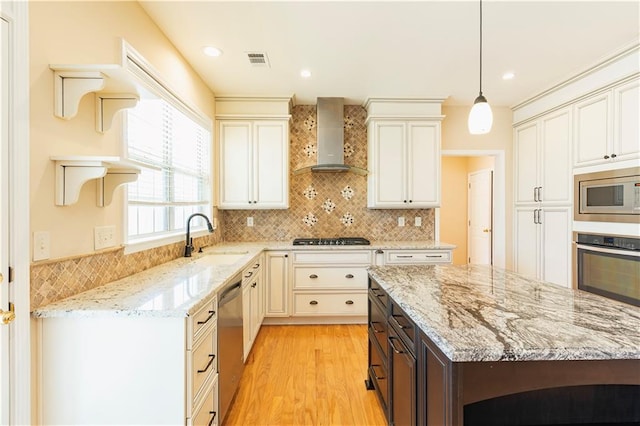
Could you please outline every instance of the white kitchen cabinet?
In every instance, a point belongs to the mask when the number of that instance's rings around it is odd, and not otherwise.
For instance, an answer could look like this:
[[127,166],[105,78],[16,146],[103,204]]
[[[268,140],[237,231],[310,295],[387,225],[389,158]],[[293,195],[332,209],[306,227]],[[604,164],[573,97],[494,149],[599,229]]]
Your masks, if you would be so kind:
[[42,424],[187,424],[217,424],[217,303],[214,297],[192,317],[112,316],[69,317],[47,317],[38,319],[38,365],[40,420]]
[[402,120],[370,119],[368,126],[369,143],[368,158],[368,208],[421,208],[438,207],[440,203],[440,174],[441,125],[439,120]]
[[265,317],[290,317],[289,302],[289,252],[283,251],[268,251],[266,254],[266,273],[265,304]]
[[570,207],[548,207],[529,206],[515,208],[515,254],[514,263],[516,272],[532,278],[539,279],[566,287],[571,287],[571,232],[572,220]]
[[244,269],[243,273],[242,286],[243,290],[242,294],[243,306],[243,350],[245,363],[247,359],[253,344],[262,324],[260,316],[263,309],[259,306],[264,299],[262,295],[264,291],[263,276],[263,262],[264,256],[260,255]]
[[288,209],[289,177],[289,125],[287,120],[218,120],[219,169],[218,186],[218,207],[222,209]]
[[588,166],[638,158],[640,158],[640,136],[638,120],[640,113],[640,84],[637,78],[591,96],[579,102],[574,105],[575,122],[574,167]]
[[541,203],[548,205],[570,205],[572,201],[571,144],[571,110],[566,108],[545,115],[534,121],[523,124],[515,128],[514,132],[516,164],[515,169],[516,204]]

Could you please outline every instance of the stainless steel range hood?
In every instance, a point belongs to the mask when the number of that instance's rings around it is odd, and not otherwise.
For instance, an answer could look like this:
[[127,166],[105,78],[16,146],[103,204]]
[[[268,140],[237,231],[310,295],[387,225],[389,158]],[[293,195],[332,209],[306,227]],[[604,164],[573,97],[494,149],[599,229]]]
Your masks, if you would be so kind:
[[316,165],[304,168],[294,171],[294,174],[299,174],[307,172],[352,172],[362,175],[367,175],[367,170],[344,164],[344,99],[340,97],[323,97],[317,99],[317,117],[316,121],[317,131],[317,161]]

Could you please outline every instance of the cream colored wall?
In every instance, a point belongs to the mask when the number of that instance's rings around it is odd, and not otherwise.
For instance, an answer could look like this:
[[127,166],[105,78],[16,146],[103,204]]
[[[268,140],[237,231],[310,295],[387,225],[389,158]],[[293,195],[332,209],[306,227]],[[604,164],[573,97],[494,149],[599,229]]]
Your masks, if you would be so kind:
[[440,240],[457,246],[454,252],[453,264],[467,264],[467,179],[468,161],[467,157],[450,157],[446,156],[442,158],[441,166],[442,188],[442,195],[440,211]]
[[[467,120],[470,107],[464,106],[443,106],[443,113],[446,117],[443,122],[442,129],[442,150],[502,150],[505,154],[505,209],[506,245],[505,249],[506,257],[506,267],[511,270],[513,263],[512,255],[513,237],[512,227],[513,219],[513,160],[512,137],[512,111],[507,107],[493,107],[494,120],[493,127],[490,133],[483,135],[470,135],[467,126]],[[447,241],[441,236],[441,241]]]
[[468,173],[472,173],[477,171],[490,169],[490,171],[494,169],[495,158],[491,156],[482,156],[480,157],[469,157],[467,162],[468,170],[467,168]]
[[70,120],[64,120],[53,116],[53,73],[48,64],[120,64],[120,45],[122,37],[147,60],[161,75],[171,88],[213,120],[215,103],[213,94],[136,2],[30,2],[30,88],[31,92],[30,135],[31,162],[30,173],[31,231],[49,231],[50,235],[52,259],[93,252],[94,226],[116,225],[117,244],[121,244],[124,224],[123,188],[116,189],[113,203],[105,208],[96,207],[96,184],[93,180],[83,186],[78,204],[61,207],[54,204],[54,164],[48,157],[64,155],[122,155],[119,119],[105,135],[94,131],[94,94],[87,94],[81,101],[78,115]]

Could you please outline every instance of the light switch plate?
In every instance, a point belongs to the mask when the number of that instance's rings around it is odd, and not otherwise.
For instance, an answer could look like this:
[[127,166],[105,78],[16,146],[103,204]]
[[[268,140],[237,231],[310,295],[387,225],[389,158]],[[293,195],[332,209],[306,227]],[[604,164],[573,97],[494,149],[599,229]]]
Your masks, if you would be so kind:
[[33,261],[45,260],[50,258],[50,232],[46,231],[33,232]]
[[115,225],[95,227],[94,232],[94,249],[99,250],[115,246]]

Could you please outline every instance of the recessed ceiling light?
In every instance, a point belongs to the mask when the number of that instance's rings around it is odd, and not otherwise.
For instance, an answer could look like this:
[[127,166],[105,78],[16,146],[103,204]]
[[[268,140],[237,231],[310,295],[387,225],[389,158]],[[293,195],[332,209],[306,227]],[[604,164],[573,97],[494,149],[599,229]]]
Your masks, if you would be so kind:
[[505,72],[502,77],[504,81],[505,80],[510,80],[514,78],[515,76],[515,74],[514,73],[509,71],[510,72]]
[[300,76],[303,78],[310,78],[311,76],[311,71],[306,69],[302,70],[301,69]]
[[219,49],[215,47],[211,46],[207,46],[203,48],[203,53],[208,56],[213,57],[218,57],[222,55],[222,51]]

